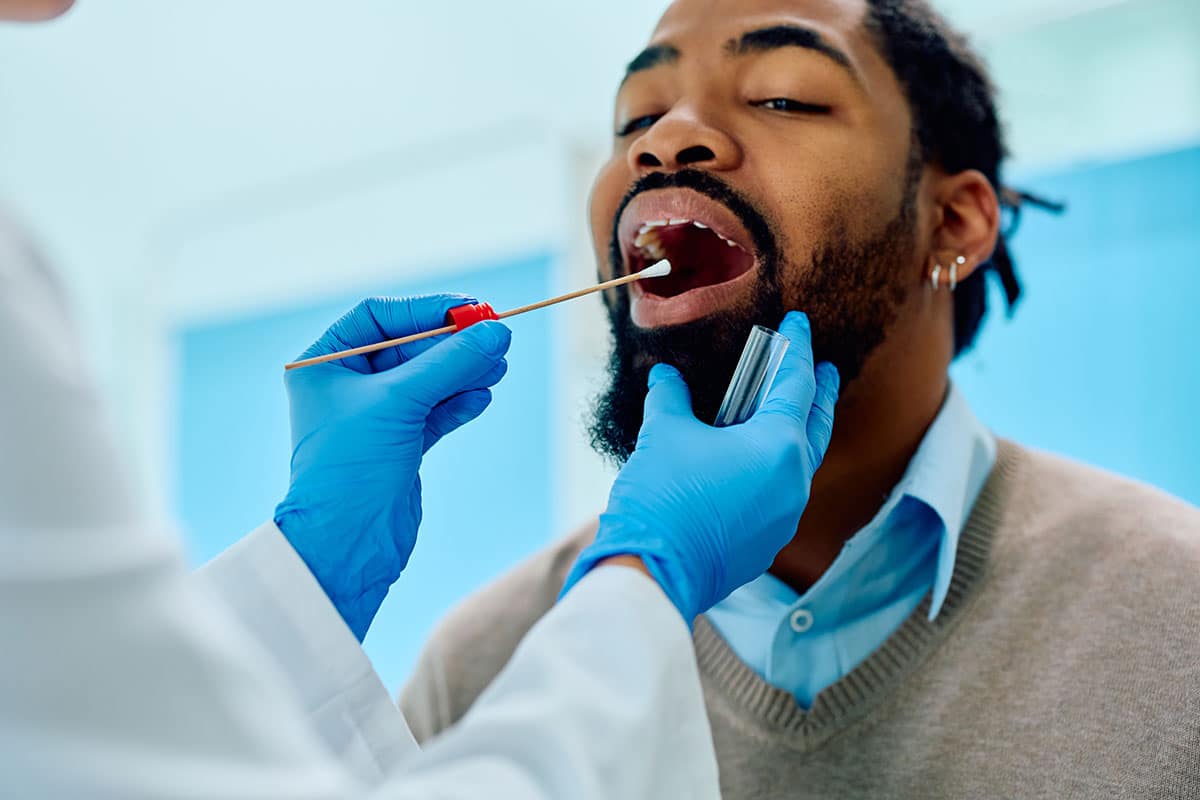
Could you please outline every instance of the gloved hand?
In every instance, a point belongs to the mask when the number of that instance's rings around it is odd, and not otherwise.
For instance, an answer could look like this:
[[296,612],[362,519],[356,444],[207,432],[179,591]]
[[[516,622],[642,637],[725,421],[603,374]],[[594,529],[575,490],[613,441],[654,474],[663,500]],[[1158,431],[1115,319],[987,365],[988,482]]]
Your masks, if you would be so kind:
[[840,376],[834,366],[823,362],[814,371],[809,323],[804,313],[789,312],[780,329],[791,342],[775,382],[763,406],[744,424],[717,429],[695,419],[688,389],[677,369],[660,363],[651,370],[643,424],[635,450],[617,476],[594,542],[582,552],[566,580],[563,595],[596,564],[615,555],[638,555],[690,626],[695,617],[768,569],[778,552],[792,539],[809,497],[811,482],[831,439]]
[[[290,403],[293,450],[290,488],[275,512],[275,521],[361,642],[390,587],[400,575],[412,552],[421,518],[421,495],[418,471],[424,453],[444,435],[479,416],[491,401],[490,388],[504,376],[511,331],[499,322],[484,321],[456,333],[374,353],[288,371],[285,378]],[[454,294],[364,301],[339,320],[301,357],[308,358],[442,326],[448,309],[474,300]]]

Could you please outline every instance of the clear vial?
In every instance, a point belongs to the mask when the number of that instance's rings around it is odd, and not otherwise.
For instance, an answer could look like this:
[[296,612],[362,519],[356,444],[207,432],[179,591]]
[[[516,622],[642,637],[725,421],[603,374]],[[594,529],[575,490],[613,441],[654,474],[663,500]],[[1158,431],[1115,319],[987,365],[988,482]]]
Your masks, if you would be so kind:
[[714,423],[717,428],[742,423],[749,419],[763,403],[775,378],[790,342],[788,338],[771,329],[756,325],[752,330],[734,373]]

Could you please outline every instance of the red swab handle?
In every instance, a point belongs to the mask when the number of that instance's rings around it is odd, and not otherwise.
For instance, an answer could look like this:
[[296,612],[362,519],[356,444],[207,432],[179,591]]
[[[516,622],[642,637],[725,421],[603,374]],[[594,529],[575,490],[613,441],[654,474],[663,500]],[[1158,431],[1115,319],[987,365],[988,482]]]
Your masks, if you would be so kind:
[[457,332],[472,325],[485,320],[498,320],[499,317],[491,305],[487,303],[480,303],[476,304],[467,304],[452,308],[446,313],[446,323],[455,325]]

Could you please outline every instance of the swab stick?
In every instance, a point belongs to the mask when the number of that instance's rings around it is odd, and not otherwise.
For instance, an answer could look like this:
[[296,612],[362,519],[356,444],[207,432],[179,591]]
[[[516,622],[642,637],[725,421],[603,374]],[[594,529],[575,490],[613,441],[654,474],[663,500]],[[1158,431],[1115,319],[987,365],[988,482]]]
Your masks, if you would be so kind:
[[[476,315],[465,323],[456,323],[435,329],[294,362],[286,365],[285,371],[377,351],[457,331],[483,319],[503,319],[540,309],[600,291],[640,280],[667,276],[671,270],[670,261],[663,259],[641,271],[556,297],[516,308],[498,314]],[[474,309],[478,306],[465,306],[459,308]],[[490,306],[486,306],[487,312],[491,311]]]

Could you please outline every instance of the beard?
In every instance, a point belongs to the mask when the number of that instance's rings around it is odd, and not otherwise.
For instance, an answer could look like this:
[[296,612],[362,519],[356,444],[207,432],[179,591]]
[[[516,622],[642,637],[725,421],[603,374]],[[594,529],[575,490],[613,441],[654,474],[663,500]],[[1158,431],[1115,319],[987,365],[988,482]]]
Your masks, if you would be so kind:
[[[693,410],[699,420],[712,424],[751,330],[755,324],[777,330],[787,310],[805,311],[811,322],[814,363],[829,361],[838,368],[843,388],[858,376],[871,353],[882,343],[905,298],[914,248],[916,179],[910,174],[901,208],[878,232],[854,241],[843,232],[833,233],[815,247],[807,265],[788,263],[778,245],[779,237],[763,215],[746,199],[708,173],[688,169],[674,174],[654,173],[634,184],[618,209],[616,220],[634,195],[654,188],[687,187],[722,202],[737,214],[755,241],[758,275],[748,297],[707,317],[678,325],[643,330],[632,323],[627,287],[606,300],[612,341],[608,364],[608,385],[594,403],[589,431],[593,448],[619,466],[633,453],[642,422],[648,375],[654,363],[667,363],[679,369],[691,391]],[[622,274],[623,257],[615,232],[609,254],[614,274]],[[832,230],[845,231],[845,226],[830,226]]]

